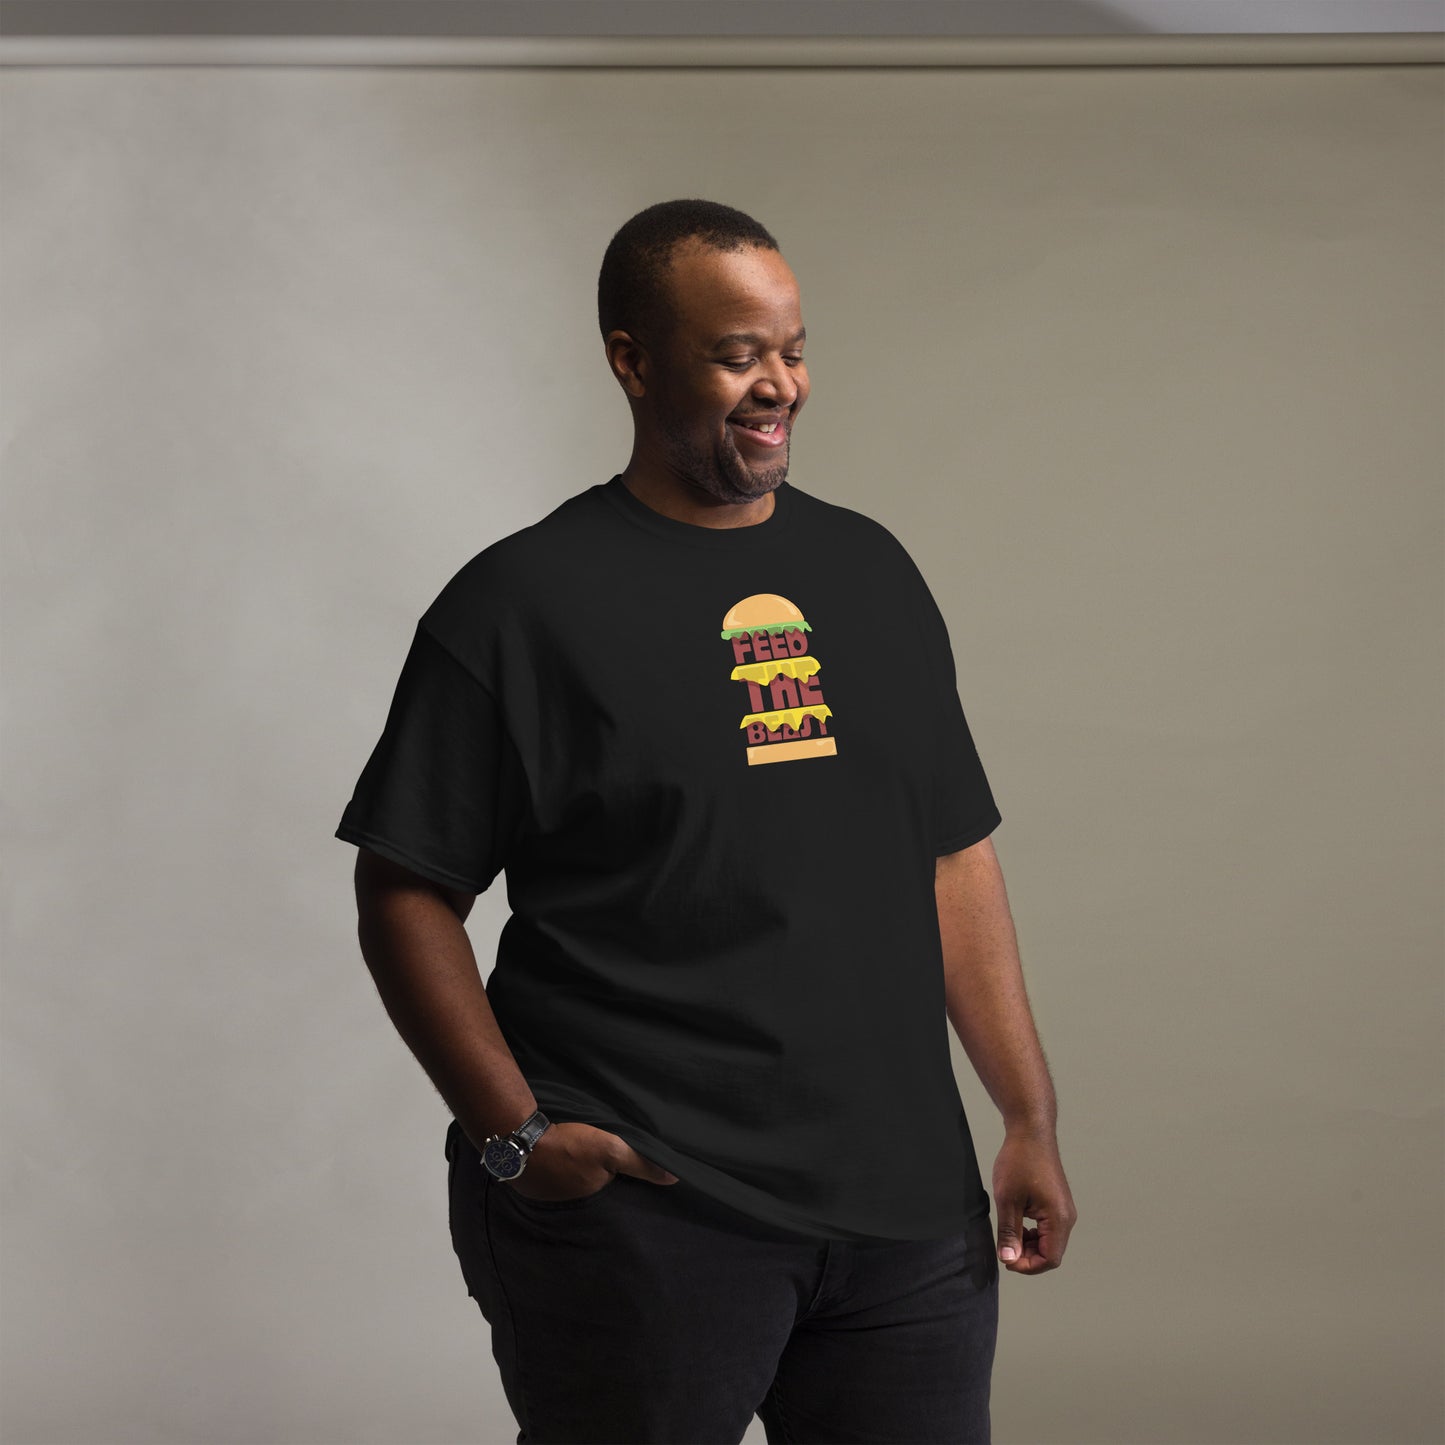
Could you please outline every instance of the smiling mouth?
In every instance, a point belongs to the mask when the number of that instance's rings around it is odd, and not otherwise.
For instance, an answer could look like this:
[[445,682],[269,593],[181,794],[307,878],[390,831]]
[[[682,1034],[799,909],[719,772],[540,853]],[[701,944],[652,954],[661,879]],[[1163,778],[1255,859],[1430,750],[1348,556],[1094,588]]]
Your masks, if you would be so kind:
[[775,448],[780,446],[786,441],[789,429],[785,421],[774,418],[751,423],[730,417],[729,423],[740,435],[756,445],[762,447]]

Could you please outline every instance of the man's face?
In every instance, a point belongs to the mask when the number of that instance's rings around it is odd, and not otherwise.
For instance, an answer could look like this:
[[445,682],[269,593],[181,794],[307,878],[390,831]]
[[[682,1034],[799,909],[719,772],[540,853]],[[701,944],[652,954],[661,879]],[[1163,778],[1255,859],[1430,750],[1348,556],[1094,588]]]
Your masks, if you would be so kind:
[[[680,320],[671,338],[639,367],[646,389],[636,404],[639,439],[646,452],[681,481],[724,502],[749,503],[776,489],[787,478],[792,425],[809,395],[809,380],[803,357],[804,334],[797,281],[779,252],[752,246],[738,252],[719,252],[689,241],[675,251],[669,278],[670,293]],[[744,418],[762,426],[776,424],[770,437],[739,425]]]

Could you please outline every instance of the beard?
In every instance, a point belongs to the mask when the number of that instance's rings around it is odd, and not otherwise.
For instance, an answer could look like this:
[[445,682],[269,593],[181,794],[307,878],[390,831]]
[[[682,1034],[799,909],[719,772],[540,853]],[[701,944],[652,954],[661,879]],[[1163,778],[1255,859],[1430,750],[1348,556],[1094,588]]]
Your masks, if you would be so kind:
[[754,464],[742,455],[735,443],[728,424],[724,423],[723,437],[711,447],[701,445],[689,434],[671,425],[662,426],[659,435],[663,457],[670,470],[688,485],[722,502],[737,504],[752,502],[777,489],[787,478],[791,438],[785,443],[777,460],[770,463]]

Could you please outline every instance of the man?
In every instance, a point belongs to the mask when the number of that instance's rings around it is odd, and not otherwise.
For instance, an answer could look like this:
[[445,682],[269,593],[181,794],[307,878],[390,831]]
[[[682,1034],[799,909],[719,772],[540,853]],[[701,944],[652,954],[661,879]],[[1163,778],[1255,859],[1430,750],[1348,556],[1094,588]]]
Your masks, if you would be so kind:
[[[906,551],[880,523],[787,483],[792,431],[809,393],[798,284],[767,230],[734,208],[692,199],[648,207],[614,235],[599,274],[599,328],[636,429],[628,467],[470,559],[420,618],[385,726],[336,833],[356,845],[360,945],[390,1016],[455,1115],[447,1136],[451,1233],[465,1283],[492,1329],[492,1347],[523,1441],[739,1441],[756,1410],[771,1441],[987,1441],[999,1274],[988,1206],[948,1051],[950,1021],[1004,1118],[1007,1138],[993,1170],[1000,1259],[1021,1275],[1057,1267],[1076,1216],[1055,1140],[1055,1098],[1027,1003],[1003,880],[989,835],[1001,821],[960,706],[946,625]],[[505,868],[510,913],[485,990],[463,924],[474,898]]]

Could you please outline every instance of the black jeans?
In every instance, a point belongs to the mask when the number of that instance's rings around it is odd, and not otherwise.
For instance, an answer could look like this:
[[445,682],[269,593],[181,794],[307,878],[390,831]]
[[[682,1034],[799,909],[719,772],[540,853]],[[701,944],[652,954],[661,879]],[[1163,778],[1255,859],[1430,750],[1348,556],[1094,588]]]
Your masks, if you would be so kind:
[[935,1240],[846,1242],[774,1230],[708,1198],[685,1181],[663,1186],[623,1173],[581,1200],[532,1201],[487,1173],[468,1138],[453,1120],[447,1134],[450,1228],[464,1281],[488,1324],[505,1394],[520,1427],[516,1445],[582,1441],[587,1445],[738,1445],[756,1412],[772,1445],[845,1445],[849,1442],[970,1445],[990,1440],[989,1394],[997,1331],[999,1268],[988,1214],[957,1235]]

